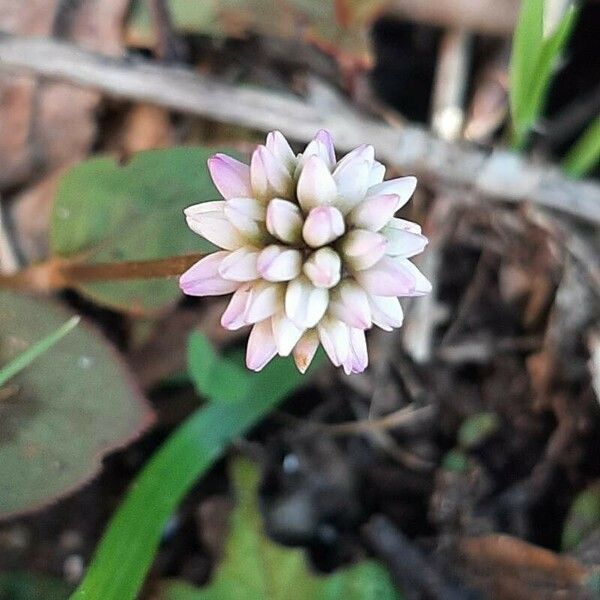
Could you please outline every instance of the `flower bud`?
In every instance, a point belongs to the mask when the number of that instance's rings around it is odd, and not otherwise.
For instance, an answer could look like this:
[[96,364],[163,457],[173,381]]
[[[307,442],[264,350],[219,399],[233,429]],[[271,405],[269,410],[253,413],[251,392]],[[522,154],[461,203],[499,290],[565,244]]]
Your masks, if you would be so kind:
[[352,269],[358,271],[367,269],[379,261],[385,253],[386,249],[387,239],[381,234],[365,230],[358,229],[354,229],[347,234],[341,242],[340,247],[345,263]]
[[322,206],[311,209],[305,221],[302,232],[304,241],[311,247],[316,248],[323,246],[332,242],[344,234],[345,226],[343,217],[339,210],[333,207],[326,206]]
[[276,282],[288,281],[293,279],[300,274],[302,266],[302,254],[297,250],[288,248],[274,244],[266,247],[259,255],[257,263],[257,269],[259,274],[267,281]]
[[303,266],[304,273],[316,287],[323,288],[332,288],[340,281],[341,273],[341,260],[338,254],[332,248],[326,247],[315,251],[309,257]]
[[303,218],[300,210],[298,206],[290,201],[277,198],[275,198],[268,203],[266,215],[266,225],[268,232],[282,242],[290,244],[299,244],[302,240],[302,234]]

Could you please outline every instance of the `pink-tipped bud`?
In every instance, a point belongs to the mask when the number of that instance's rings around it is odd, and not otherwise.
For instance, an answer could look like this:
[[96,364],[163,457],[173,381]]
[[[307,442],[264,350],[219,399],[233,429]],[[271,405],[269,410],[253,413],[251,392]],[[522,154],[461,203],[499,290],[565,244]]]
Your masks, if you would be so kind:
[[252,196],[252,191],[250,179],[250,168],[245,164],[235,159],[223,154],[216,154],[208,160],[208,169],[215,185],[223,197],[227,199],[234,197],[247,197]]
[[348,216],[348,222],[357,228],[376,232],[380,230],[391,220],[399,205],[399,201],[398,196],[391,194],[368,197],[364,202],[360,203]]
[[311,254],[303,266],[304,273],[316,287],[323,288],[332,288],[340,281],[341,275],[341,260],[338,254],[332,248],[326,247],[317,250]]
[[310,328],[315,326],[320,320],[324,314],[328,306],[329,294],[327,289],[315,287],[306,276],[301,275],[288,284],[285,299],[285,313],[299,328]]
[[219,268],[222,262],[230,253],[225,251],[219,251],[211,254],[203,258],[182,274],[179,280],[179,285],[184,293],[193,296],[210,296],[226,294],[235,291],[241,283],[225,279],[219,274]]
[[285,197],[290,195],[292,191],[292,179],[287,169],[266,146],[259,146],[253,153],[250,166],[250,177],[252,188],[254,195],[262,200],[277,197]]
[[255,242],[259,242],[264,238],[265,234],[264,222],[265,216],[265,207],[254,198],[231,198],[225,202],[224,213],[231,224],[248,240]]
[[251,281],[258,278],[257,261],[259,254],[255,249],[243,247],[229,254],[221,263],[218,270],[220,275],[224,278],[229,280],[243,282]]
[[339,210],[333,207],[327,206],[322,206],[311,209],[305,221],[302,232],[304,241],[311,247],[318,248],[332,242],[344,234],[345,226],[343,217]]
[[275,131],[268,133],[265,146],[281,164],[286,167],[286,168],[291,175],[295,167],[295,155],[285,137],[279,131]]
[[248,368],[254,371],[260,371],[277,353],[277,349],[272,329],[271,319],[267,319],[258,323],[252,328],[248,341],[246,356],[246,363]]
[[362,329],[368,329],[371,325],[371,310],[369,302],[369,297],[363,288],[350,278],[345,278],[333,291],[331,297],[329,310],[332,315],[348,324],[352,327]]
[[377,263],[385,254],[387,239],[381,234],[365,230],[356,229],[349,232],[344,238],[341,243],[341,250],[345,263],[352,269],[358,271],[367,269]]
[[296,365],[300,372],[304,374],[310,365],[316,353],[319,343],[318,335],[315,329],[310,329],[304,333],[293,349],[293,355]]
[[188,226],[196,233],[200,235],[212,243],[227,250],[235,250],[244,245],[247,241],[237,228],[235,228],[226,216],[224,211],[225,201],[212,201],[191,206],[185,209],[184,212]]
[[302,233],[303,219],[301,211],[297,205],[287,200],[276,198],[269,202],[266,214],[266,226],[269,233],[282,242],[290,244],[299,244],[302,240]]
[[302,266],[302,255],[300,251],[273,244],[266,247],[259,255],[257,265],[258,272],[266,281],[277,282],[290,281],[300,274]]
[[336,366],[340,366],[347,360],[349,353],[349,328],[346,324],[339,320],[329,316],[325,316],[319,323],[317,327],[319,338],[324,348],[332,363]]
[[329,170],[324,162],[317,156],[310,156],[303,167],[298,180],[297,189],[297,197],[301,207],[306,212],[318,206],[329,206],[335,202],[337,195],[337,190],[335,182]]
[[398,209],[406,204],[414,192],[417,184],[417,179],[413,176],[408,176],[383,182],[369,188],[368,193],[369,196],[393,194],[398,196],[399,200]]

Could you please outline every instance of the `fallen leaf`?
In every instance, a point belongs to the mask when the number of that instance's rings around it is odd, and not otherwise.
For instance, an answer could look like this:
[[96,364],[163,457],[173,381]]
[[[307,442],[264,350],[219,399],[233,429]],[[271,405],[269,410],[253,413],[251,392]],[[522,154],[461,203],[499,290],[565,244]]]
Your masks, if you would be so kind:
[[159,596],[160,600],[232,600],[240,598],[247,600],[311,600],[315,598],[322,600],[383,600],[400,598],[384,568],[374,561],[363,561],[351,567],[341,569],[329,575],[317,575],[311,572],[304,551],[285,547],[275,543],[265,535],[258,502],[259,472],[248,460],[238,459],[230,466],[238,503],[231,517],[231,527],[225,549],[225,556],[209,585],[203,588],[196,588],[182,581],[164,582]]
[[[96,135],[96,110],[101,97],[99,92],[59,82],[52,82],[29,75],[2,74],[0,78],[0,165],[0,189],[10,188],[22,183],[32,176],[51,170],[71,161],[83,158],[89,151]],[[117,55],[122,51],[121,38],[122,23],[128,6],[128,0],[89,0],[75,3],[56,0],[4,0],[0,7],[0,30],[10,33],[31,36],[54,36],[70,40],[88,49],[111,55]]]
[[[24,370],[10,380],[15,392],[0,402],[0,480],[4,483],[0,489],[0,518],[36,509],[74,490],[95,475],[99,468],[101,457],[112,449],[123,446],[134,438],[152,422],[152,413],[117,355],[88,324],[80,323],[77,328]],[[68,320],[72,313],[53,303],[2,290],[0,294],[0,364],[4,364]]]

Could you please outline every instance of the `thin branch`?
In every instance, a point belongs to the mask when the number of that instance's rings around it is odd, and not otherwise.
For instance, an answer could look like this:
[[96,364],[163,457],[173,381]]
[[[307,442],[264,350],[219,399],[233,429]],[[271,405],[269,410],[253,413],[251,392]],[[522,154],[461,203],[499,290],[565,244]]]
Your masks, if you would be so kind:
[[0,288],[48,293],[68,288],[76,288],[84,282],[126,280],[153,279],[174,276],[178,276],[204,256],[202,253],[182,256],[176,256],[167,258],[136,261],[126,261],[110,263],[84,263],[54,258],[42,263],[32,265],[11,275],[0,275]]
[[0,69],[20,72],[24,71],[97,89],[114,96],[157,104],[178,111],[261,130],[278,129],[291,138],[300,141],[308,141],[320,127],[332,130],[340,148],[347,149],[368,141],[372,142],[383,161],[406,173],[411,172],[434,184],[476,192],[480,196],[514,202],[528,202],[554,209],[600,224],[600,186],[590,181],[577,182],[565,178],[558,168],[535,164],[510,152],[499,150],[489,154],[471,145],[450,143],[437,139],[423,129],[413,126],[393,128],[362,114],[322,85],[313,81],[310,101],[247,86],[233,86],[195,73],[187,69],[158,65],[146,60],[118,59],[105,57],[58,40],[22,37],[0,34]]
[[519,0],[436,0],[435,2],[419,0],[391,0],[387,5],[387,10],[391,13],[405,19],[430,25],[433,24],[448,28],[459,28],[478,33],[507,36],[511,34],[517,19],[520,4]]

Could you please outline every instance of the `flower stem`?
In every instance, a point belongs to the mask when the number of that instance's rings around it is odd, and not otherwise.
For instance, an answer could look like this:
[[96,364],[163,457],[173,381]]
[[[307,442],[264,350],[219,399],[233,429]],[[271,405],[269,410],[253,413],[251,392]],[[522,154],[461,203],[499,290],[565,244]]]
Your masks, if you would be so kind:
[[48,293],[66,288],[73,288],[84,282],[147,279],[178,276],[204,256],[203,254],[193,254],[182,256],[177,256],[160,259],[106,263],[86,263],[54,258],[42,263],[30,266],[12,275],[0,276],[0,288],[4,288]]

